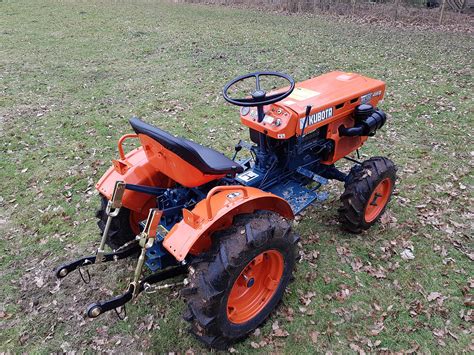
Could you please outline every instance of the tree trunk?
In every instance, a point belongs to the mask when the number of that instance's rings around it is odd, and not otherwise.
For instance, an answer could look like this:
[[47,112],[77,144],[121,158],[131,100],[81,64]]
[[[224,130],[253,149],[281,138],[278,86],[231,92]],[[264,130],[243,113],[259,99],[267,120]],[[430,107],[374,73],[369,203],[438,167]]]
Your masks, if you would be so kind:
[[442,25],[444,14],[446,0],[443,0],[440,12],[439,23],[439,25]]
[[394,20],[397,21],[398,17],[399,8],[400,0],[395,0],[395,11]]

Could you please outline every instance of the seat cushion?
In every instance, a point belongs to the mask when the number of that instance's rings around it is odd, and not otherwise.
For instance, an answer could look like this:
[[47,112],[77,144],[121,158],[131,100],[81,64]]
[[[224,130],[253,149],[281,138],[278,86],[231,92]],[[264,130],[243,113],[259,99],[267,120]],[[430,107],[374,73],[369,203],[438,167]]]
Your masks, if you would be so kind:
[[242,172],[244,168],[221,153],[188,140],[174,136],[162,130],[144,122],[135,117],[129,120],[132,127],[137,134],[143,134],[152,138],[164,147],[172,152],[205,174],[214,175],[233,174]]

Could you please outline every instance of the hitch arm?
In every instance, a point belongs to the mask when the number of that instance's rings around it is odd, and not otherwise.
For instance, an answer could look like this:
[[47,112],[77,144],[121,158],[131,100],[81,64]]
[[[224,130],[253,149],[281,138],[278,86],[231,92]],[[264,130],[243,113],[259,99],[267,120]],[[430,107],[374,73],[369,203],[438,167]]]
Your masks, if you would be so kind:
[[90,304],[87,308],[87,316],[90,318],[95,318],[104,313],[122,306],[134,298],[134,294],[138,294],[145,290],[145,284],[151,285],[161,281],[181,275],[185,273],[188,268],[184,264],[176,267],[164,270],[150,275],[146,277],[135,286],[134,282],[130,284],[126,292],[107,301],[101,301]]
[[[71,262],[63,264],[56,268],[55,273],[56,277],[61,279],[68,275],[71,272],[78,268],[96,263],[96,255],[90,256],[83,257]],[[140,248],[137,242],[132,246],[122,250],[110,253],[104,254],[102,257],[104,262],[115,261],[126,258],[140,251]]]
[[163,212],[155,208],[151,208],[144,229],[138,237],[141,250],[134,273],[133,280],[129,285],[127,290],[124,294],[115,297],[110,300],[103,302],[92,303],[87,309],[87,314],[89,318],[94,318],[107,311],[122,306],[134,298],[145,289],[145,284],[149,285],[177,275],[177,270],[181,271],[180,267],[175,268],[163,271],[140,280],[143,266],[146,256],[146,250],[152,246],[156,237],[157,229]]

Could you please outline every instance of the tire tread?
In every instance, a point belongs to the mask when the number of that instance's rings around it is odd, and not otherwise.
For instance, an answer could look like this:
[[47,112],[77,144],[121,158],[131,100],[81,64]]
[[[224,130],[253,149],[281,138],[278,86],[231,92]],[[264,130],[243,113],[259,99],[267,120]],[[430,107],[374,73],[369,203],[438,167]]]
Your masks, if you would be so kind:
[[[254,214],[239,215],[234,220],[234,224],[228,230],[216,233],[212,238],[213,243],[210,251],[201,256],[201,262],[193,265],[194,271],[188,277],[189,284],[182,291],[182,296],[187,300],[188,308],[182,317],[191,324],[190,331],[194,336],[209,347],[223,350],[242,337],[242,334],[236,337],[231,334],[225,334],[217,324],[218,308],[224,295],[231,285],[227,284],[230,279],[226,276],[244,267],[241,260],[245,260],[244,256],[258,245],[262,246],[266,242],[272,238],[286,238],[296,248],[299,238],[291,230],[290,225],[279,216],[274,213],[259,211]],[[298,254],[294,249],[294,255],[295,261]],[[217,285],[222,286],[222,290],[216,288]],[[244,230],[246,235],[241,235]]]
[[345,184],[345,192],[340,196],[341,206],[338,210],[339,220],[343,228],[352,233],[359,233],[369,228],[379,220],[385,209],[382,210],[378,217],[369,223],[366,222],[364,216],[366,206],[373,190],[381,180],[387,177],[391,178],[393,183],[392,188],[394,187],[396,179],[396,166],[390,159],[383,157],[373,157],[363,162],[361,165],[355,165],[351,170]]

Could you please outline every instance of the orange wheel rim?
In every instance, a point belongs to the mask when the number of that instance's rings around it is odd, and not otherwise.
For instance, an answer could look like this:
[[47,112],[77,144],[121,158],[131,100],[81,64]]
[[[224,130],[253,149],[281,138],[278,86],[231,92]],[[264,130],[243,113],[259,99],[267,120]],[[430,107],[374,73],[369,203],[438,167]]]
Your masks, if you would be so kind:
[[392,188],[392,180],[388,177],[384,179],[376,186],[369,199],[369,201],[365,209],[365,222],[369,223],[376,219],[380,214],[386,205],[388,201],[391,194]]
[[241,324],[246,322],[257,316],[270,301],[277,290],[283,274],[284,264],[284,260],[282,254],[275,250],[268,250],[256,256],[252,261],[250,261],[235,281],[228,298],[227,305],[227,317],[233,323]]

